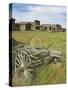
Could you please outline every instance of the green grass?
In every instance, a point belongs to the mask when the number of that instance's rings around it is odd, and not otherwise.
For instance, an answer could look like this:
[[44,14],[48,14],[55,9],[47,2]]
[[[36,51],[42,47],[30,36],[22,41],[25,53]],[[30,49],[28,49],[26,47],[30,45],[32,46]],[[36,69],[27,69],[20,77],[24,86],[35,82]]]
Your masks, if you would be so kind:
[[[18,32],[20,31],[16,32],[18,31],[13,31],[12,33],[12,37],[16,40],[22,43],[24,43],[28,44],[29,40],[34,36],[36,36],[40,38],[42,42],[42,45],[47,48],[49,46],[52,44],[56,44],[63,49],[62,50],[62,51],[64,55],[64,59],[62,63],[57,64],[53,64],[53,63],[46,66],[45,64],[40,66],[36,68],[36,78],[33,80],[32,85],[47,84],[54,84],[65,83],[66,81],[66,33],[64,32],[55,32],[57,33],[53,32],[49,33],[50,32],[38,31],[31,31],[33,32],[27,31],[22,31]],[[19,81],[19,85],[25,85],[20,83],[23,83]]]

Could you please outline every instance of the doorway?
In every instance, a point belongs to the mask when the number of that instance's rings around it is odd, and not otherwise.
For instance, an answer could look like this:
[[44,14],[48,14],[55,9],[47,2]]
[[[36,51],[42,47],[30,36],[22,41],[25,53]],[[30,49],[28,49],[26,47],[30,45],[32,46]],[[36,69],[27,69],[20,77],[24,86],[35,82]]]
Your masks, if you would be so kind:
[[31,25],[32,24],[28,23],[26,25],[26,30],[29,31],[31,30]]

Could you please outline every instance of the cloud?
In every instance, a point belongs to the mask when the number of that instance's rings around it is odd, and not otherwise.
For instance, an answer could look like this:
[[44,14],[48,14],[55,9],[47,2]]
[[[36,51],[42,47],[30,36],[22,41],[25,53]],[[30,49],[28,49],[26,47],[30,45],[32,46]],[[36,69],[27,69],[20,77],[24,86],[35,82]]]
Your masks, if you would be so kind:
[[13,15],[12,15],[16,20],[16,22],[27,21],[32,21],[36,19],[41,21],[41,24],[46,23],[50,23],[53,24],[51,23],[56,24],[60,24],[64,26],[65,26],[66,22],[66,7],[62,6],[57,6],[43,5],[36,5],[32,4],[34,5],[30,4],[13,4]]
[[65,8],[61,6],[46,6],[48,5],[44,6],[40,5],[41,6],[28,6],[28,9],[34,12],[38,12],[47,13],[58,13],[66,11],[65,10]]

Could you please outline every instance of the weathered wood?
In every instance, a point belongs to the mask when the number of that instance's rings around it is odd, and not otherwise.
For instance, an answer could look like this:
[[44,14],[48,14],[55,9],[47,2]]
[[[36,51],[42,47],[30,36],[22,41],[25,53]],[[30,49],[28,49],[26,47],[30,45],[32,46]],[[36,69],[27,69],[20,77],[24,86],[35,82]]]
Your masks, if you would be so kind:
[[[34,68],[40,65],[46,63],[44,64],[48,64],[52,62],[56,63],[60,61],[58,60],[62,58],[62,52],[59,50],[53,49],[55,48],[46,49],[42,47],[43,48],[39,48],[33,47],[33,46],[19,44],[17,45],[12,47],[12,53],[13,61],[15,62],[13,62],[15,73],[16,75],[18,71],[19,72],[20,70],[20,73],[23,73],[26,81],[30,81],[28,80],[32,77],[30,76],[33,76],[30,71],[33,71]],[[32,43],[33,44],[34,38],[33,41],[29,41],[32,42],[30,43],[30,44],[31,45],[31,44]],[[27,70],[28,69],[30,70]]]

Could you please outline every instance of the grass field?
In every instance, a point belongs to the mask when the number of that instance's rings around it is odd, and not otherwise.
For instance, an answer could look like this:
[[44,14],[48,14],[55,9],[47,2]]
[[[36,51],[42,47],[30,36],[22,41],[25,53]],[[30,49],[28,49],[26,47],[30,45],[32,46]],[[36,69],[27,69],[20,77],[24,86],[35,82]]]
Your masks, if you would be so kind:
[[[48,33],[50,32],[38,31],[40,32],[36,31],[35,32],[33,31],[29,32],[31,31],[22,31],[18,32],[20,31],[16,32],[18,31],[13,31],[12,33],[12,37],[16,40],[22,43],[24,43],[28,44],[29,40],[34,36],[35,36],[39,37],[42,42],[42,45],[46,48],[53,44],[57,44],[58,46],[62,48],[62,51],[64,55],[64,59],[62,63],[54,64],[53,63],[46,66],[45,64],[40,66],[36,68],[36,78],[33,80],[32,85],[36,85],[49,84],[56,84],[65,83],[66,81],[66,33],[64,32],[52,32]],[[23,86],[24,85],[22,81],[21,83],[19,79],[19,83],[17,79],[16,86],[22,85]]]

